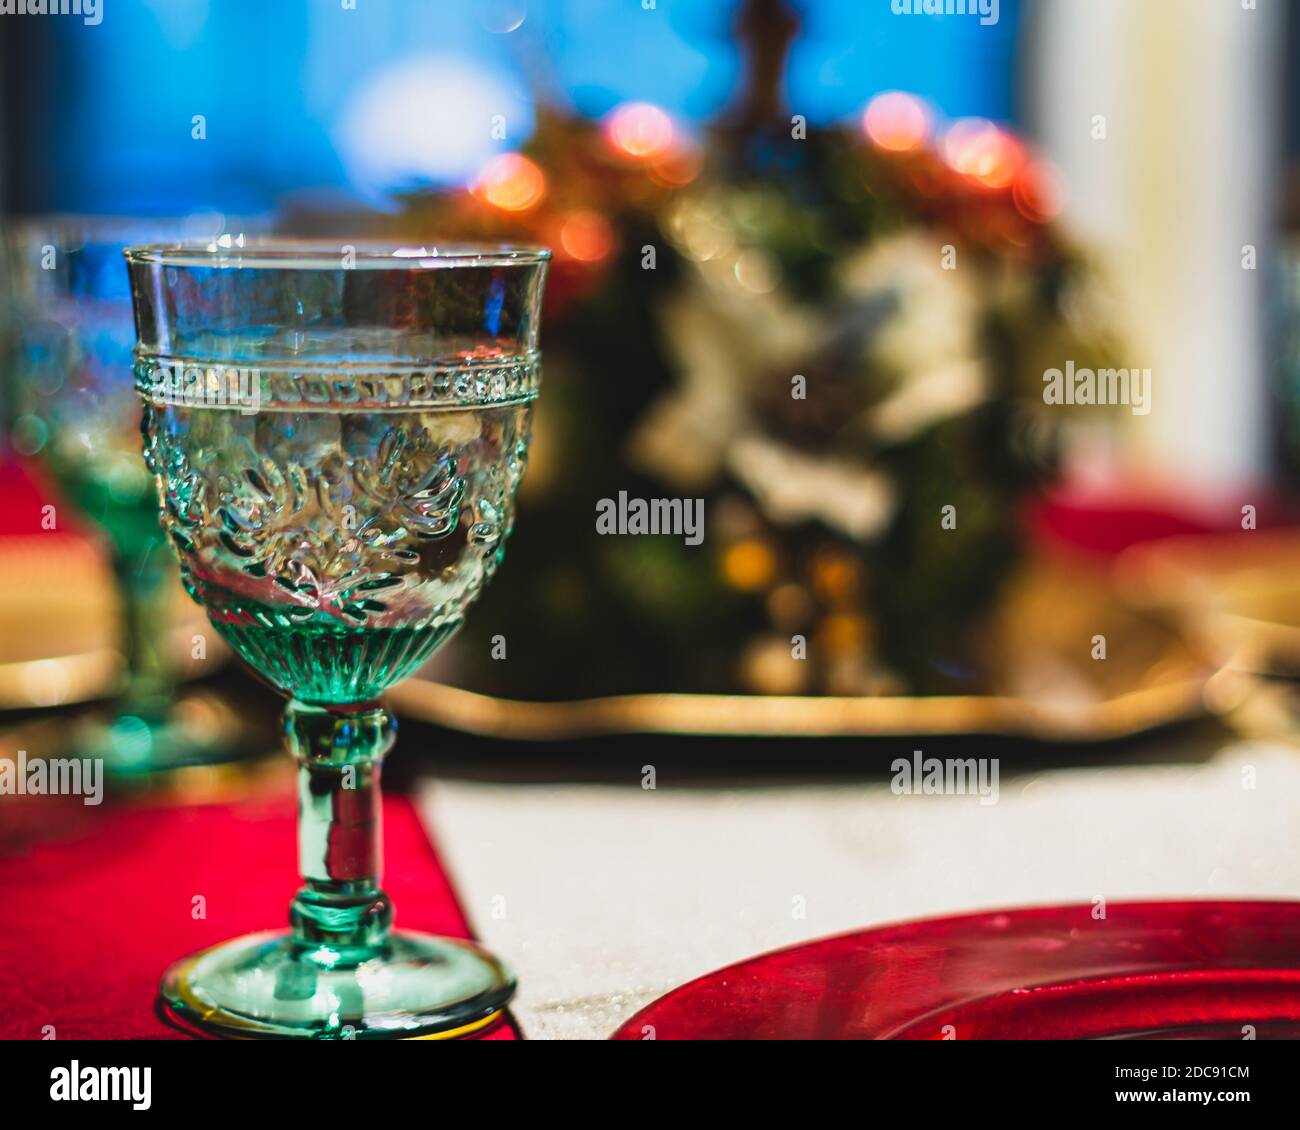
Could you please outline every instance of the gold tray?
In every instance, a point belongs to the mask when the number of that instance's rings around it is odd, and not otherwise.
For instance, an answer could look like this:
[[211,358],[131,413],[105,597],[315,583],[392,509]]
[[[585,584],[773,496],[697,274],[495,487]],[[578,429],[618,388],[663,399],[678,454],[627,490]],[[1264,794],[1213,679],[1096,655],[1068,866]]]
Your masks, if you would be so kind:
[[1300,674],[1300,533],[1286,531],[1220,536],[1184,536],[1130,549],[1120,558],[1118,572],[1121,588],[1136,609],[1161,614],[1178,622],[1194,648],[1210,662],[1232,670],[1292,677]]
[[[555,740],[618,734],[652,734],[804,737],[989,734],[1057,741],[1099,741],[1126,736],[1206,713],[1210,702],[1216,668],[1188,647],[1168,619],[1131,608],[1118,598],[1107,579],[1060,565],[1039,562],[1028,566],[1011,582],[986,634],[984,668],[990,673],[990,693],[982,695],[895,697],[773,697],[744,695],[639,694],[558,702],[510,701],[414,677],[394,687],[388,696],[401,715],[481,736],[506,739]],[[1091,659],[1093,635],[1107,636],[1107,659]]]
[[[663,694],[651,693],[554,702],[511,701],[418,678],[395,685],[388,697],[401,715],[478,735],[504,739],[555,740],[631,733],[734,736],[857,736],[991,734],[1061,741],[1099,741],[1126,736],[1205,713],[1217,664],[1186,644],[1168,617],[1124,603],[1104,577],[1039,561],[1026,567],[1011,581],[985,635],[983,667],[988,673],[990,693],[973,695],[850,697]],[[33,536],[0,540],[0,709],[26,709],[82,702],[112,694],[122,664],[116,641],[116,596],[103,552],[90,540]],[[176,660],[183,676],[206,672],[228,655],[177,585],[172,629]],[[207,631],[209,659],[195,662],[189,654],[192,634]],[[1091,638],[1106,634],[1108,659],[1090,659]]]

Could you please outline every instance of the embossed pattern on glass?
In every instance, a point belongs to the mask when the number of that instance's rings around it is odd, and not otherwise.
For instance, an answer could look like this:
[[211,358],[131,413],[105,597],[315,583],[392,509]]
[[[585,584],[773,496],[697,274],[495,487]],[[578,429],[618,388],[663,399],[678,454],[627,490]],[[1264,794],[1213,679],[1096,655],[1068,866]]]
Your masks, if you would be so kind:
[[164,485],[164,524],[180,554],[183,582],[233,648],[278,688],[302,702],[318,704],[365,702],[418,665],[460,624],[466,608],[498,566],[513,519],[514,492],[526,460],[529,408],[526,404],[438,411],[261,411],[255,415],[203,408],[146,406],[147,461]]

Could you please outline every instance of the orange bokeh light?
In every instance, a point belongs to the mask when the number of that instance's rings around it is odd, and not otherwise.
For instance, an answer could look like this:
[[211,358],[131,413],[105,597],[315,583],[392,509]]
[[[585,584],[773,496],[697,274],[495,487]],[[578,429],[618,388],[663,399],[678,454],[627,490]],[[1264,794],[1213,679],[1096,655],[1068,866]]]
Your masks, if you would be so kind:
[[653,183],[664,188],[680,188],[694,180],[700,174],[703,164],[703,156],[699,150],[693,147],[679,146],[648,168],[647,174]]
[[537,204],[546,192],[546,181],[542,170],[532,161],[518,153],[506,153],[495,158],[484,167],[474,185],[474,193],[487,202],[505,211],[516,212],[525,211]]
[[1034,223],[1047,223],[1059,216],[1065,206],[1067,196],[1064,179],[1058,169],[1049,162],[1039,159],[1028,163],[1022,168],[1013,185],[1012,193],[1014,204],[1021,215]]
[[561,226],[559,240],[562,249],[573,259],[585,262],[593,262],[605,258],[612,249],[614,240],[613,232],[607,220],[598,213],[590,211],[578,211],[567,214]]
[[637,160],[653,160],[668,153],[674,142],[674,129],[672,121],[662,109],[650,103],[639,102],[623,104],[613,111],[606,120],[606,136],[611,146],[622,155]]
[[900,92],[889,92],[875,96],[868,105],[863,117],[863,128],[867,135],[878,147],[893,152],[904,152],[914,150],[925,144],[931,130],[931,115],[924,103],[914,96]]
[[950,167],[989,188],[1005,188],[1011,185],[1024,164],[1025,156],[1022,146],[1014,137],[984,119],[961,119],[950,128],[944,140],[944,151]]

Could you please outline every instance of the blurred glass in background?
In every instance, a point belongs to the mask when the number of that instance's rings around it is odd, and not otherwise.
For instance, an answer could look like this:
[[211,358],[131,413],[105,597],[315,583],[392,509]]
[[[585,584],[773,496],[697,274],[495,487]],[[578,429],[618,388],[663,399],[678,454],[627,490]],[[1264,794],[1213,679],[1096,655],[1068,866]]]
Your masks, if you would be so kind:
[[[155,486],[141,459],[141,403],[133,385],[132,356],[135,334],[128,281],[123,268],[123,248],[138,242],[212,237],[224,230],[224,216],[197,214],[175,222],[60,216],[25,221],[3,232],[3,259],[10,282],[14,322],[11,363],[6,375],[14,403],[10,441],[17,456],[38,462],[58,490],[41,509],[41,529],[53,533],[86,519],[104,535],[120,605],[121,678],[111,717],[85,722],[65,738],[66,752],[103,758],[110,772],[135,773],[204,762],[227,752],[214,729],[197,730],[174,711],[180,665],[174,635],[176,572],[157,520]],[[38,599],[31,606],[30,632],[43,628]],[[62,595],[54,583],[45,595],[56,605]],[[65,500],[76,512],[59,514]]]

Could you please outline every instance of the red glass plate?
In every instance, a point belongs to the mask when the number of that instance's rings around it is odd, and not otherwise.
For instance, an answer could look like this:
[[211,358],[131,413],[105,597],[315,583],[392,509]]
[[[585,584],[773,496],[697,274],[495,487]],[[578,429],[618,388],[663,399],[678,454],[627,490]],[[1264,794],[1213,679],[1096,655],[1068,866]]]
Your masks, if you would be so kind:
[[614,1039],[1069,1039],[1092,1038],[1241,1039],[1252,1031],[1256,1039],[1300,1039],[1300,903],[1275,901],[1110,903],[1101,919],[1089,905],[1026,908],[911,922],[832,937],[762,955],[687,983],[638,1012],[615,1033]]

